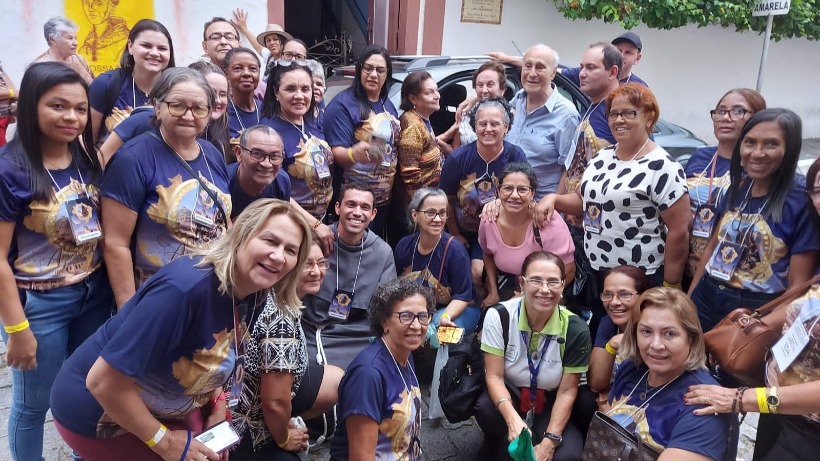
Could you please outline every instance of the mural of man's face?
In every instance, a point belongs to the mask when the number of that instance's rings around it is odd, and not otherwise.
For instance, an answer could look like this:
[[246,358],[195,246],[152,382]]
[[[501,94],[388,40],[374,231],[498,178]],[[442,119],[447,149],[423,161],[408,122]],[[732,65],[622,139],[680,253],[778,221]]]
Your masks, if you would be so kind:
[[117,0],[82,0],[82,7],[85,14],[91,24],[96,25],[104,23],[114,11],[115,7],[118,2]]

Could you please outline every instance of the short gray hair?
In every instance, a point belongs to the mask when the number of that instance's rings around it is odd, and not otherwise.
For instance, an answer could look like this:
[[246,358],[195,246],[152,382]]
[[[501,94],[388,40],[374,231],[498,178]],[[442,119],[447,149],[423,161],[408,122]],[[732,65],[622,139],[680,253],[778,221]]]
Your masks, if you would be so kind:
[[537,48],[540,48],[548,50],[552,56],[554,61],[554,68],[557,69],[559,65],[559,56],[557,52],[552,48],[542,43],[537,43],[528,49],[525,53]]
[[69,19],[61,16],[54,16],[47,21],[43,26],[44,36],[48,46],[51,46],[50,39],[58,40],[64,32],[75,32],[80,28],[76,23]]
[[260,124],[249,127],[241,132],[239,140],[239,145],[245,146],[249,137],[251,133],[259,131],[270,136],[275,136],[281,140],[281,135],[275,130],[269,126]]
[[155,83],[151,91],[151,97],[154,102],[162,102],[169,92],[178,84],[191,81],[195,83],[205,92],[209,107],[212,108],[216,105],[216,97],[215,93],[203,75],[198,71],[185,67],[169,67],[163,71],[159,78]]
[[323,66],[318,60],[310,59],[306,60],[306,65],[310,70],[313,76],[320,76],[323,82],[327,81],[326,80],[325,75],[325,71]]

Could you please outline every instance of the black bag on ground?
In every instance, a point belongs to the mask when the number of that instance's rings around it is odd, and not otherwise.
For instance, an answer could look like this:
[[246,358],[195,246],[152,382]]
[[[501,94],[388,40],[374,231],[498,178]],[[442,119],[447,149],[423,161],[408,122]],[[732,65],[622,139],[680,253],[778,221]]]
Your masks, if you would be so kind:
[[509,313],[503,305],[497,304],[486,309],[482,314],[476,332],[466,335],[460,343],[448,345],[449,358],[446,364],[442,369],[439,378],[439,388],[438,393],[442,409],[448,421],[454,423],[465,421],[473,415],[476,402],[486,386],[483,353],[480,349],[480,342],[478,338],[478,333],[483,326],[484,317],[489,309],[496,309],[501,319],[502,331],[505,348],[508,342],[509,332]]

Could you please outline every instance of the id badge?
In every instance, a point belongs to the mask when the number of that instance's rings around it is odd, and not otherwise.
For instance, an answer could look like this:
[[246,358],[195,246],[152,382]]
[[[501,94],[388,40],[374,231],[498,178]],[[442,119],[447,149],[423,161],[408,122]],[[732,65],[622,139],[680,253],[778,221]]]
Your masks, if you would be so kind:
[[706,238],[710,237],[711,233],[716,221],[716,211],[714,206],[710,205],[699,205],[694,216],[692,234],[696,237]]
[[310,148],[310,154],[314,168],[318,177],[321,179],[329,178],[331,174],[330,172],[326,154],[322,146],[315,144]]
[[98,211],[96,206],[89,196],[85,194],[80,194],[74,199],[65,202],[66,213],[69,218],[69,223],[76,246],[94,242],[100,239],[102,235]]
[[379,156],[381,160],[380,165],[383,167],[392,167],[391,156],[392,148],[388,140],[379,136],[371,135],[369,141],[372,152]]
[[242,390],[242,386],[245,374],[244,359],[244,355],[237,357],[235,368],[231,381],[227,402],[228,407],[232,409],[238,405]]
[[730,281],[742,258],[745,248],[739,244],[727,241],[721,241],[712,255],[706,268],[710,275],[722,281]]
[[809,342],[810,338],[807,329],[799,317],[794,322],[787,330],[780,340],[773,346],[772,351],[776,360],[777,366],[781,373],[785,371],[794,361],[806,346]]
[[532,408],[526,412],[525,423],[526,424],[528,428],[532,429],[534,424],[534,418],[535,412],[534,408]]
[[330,303],[328,315],[335,318],[345,320],[348,318],[352,305],[353,298],[354,294],[343,290],[336,290]]
[[496,190],[492,180],[490,178],[484,177],[484,178],[477,180],[474,185],[479,201],[482,205],[495,201],[497,197]]
[[197,198],[193,213],[194,222],[211,230],[215,224],[216,207],[214,206],[214,202],[206,190],[200,185],[197,189]]
[[583,226],[586,231],[597,234],[600,234],[602,229],[602,209],[600,204],[592,202],[587,202],[584,212],[583,221]]

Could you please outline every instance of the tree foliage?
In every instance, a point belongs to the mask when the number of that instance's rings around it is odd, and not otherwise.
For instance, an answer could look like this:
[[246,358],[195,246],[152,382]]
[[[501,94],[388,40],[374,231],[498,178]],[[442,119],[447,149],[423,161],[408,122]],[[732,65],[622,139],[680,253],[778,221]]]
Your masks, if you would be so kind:
[[[751,17],[756,0],[736,0],[732,1],[710,0],[553,0],[561,14],[570,19],[598,19],[610,23],[618,23],[626,29],[630,29],[640,24],[657,29],[672,29],[695,23],[700,27],[710,25],[719,25],[723,27],[733,27],[740,31],[750,31],[765,32],[767,17]],[[778,40],[785,38],[804,37],[810,40],[820,40],[820,0],[791,0],[790,11],[787,15],[776,16],[773,23],[772,40]],[[783,4],[788,0],[780,0]]]

